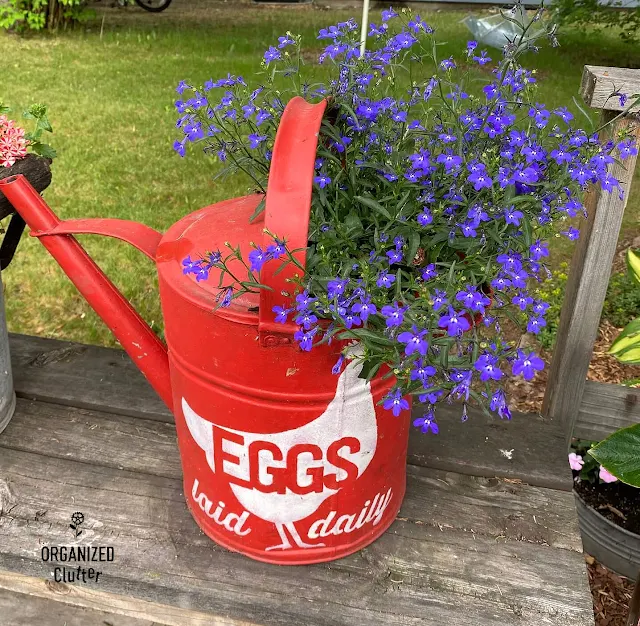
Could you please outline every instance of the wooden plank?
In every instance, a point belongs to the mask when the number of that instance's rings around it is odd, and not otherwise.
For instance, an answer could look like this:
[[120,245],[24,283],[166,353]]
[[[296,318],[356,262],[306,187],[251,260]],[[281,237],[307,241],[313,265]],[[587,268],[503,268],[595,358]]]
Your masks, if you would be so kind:
[[597,441],[602,440],[617,429],[640,423],[640,389],[592,381],[587,381],[585,387],[573,434],[575,438]]
[[[409,463],[475,475],[519,478],[532,484],[570,490],[571,483],[563,452],[559,423],[533,415],[514,414],[513,420],[506,422],[485,416],[481,411],[469,410],[470,419],[465,423],[460,422],[460,405],[444,405],[439,410],[441,433],[436,437],[424,435],[413,428],[410,436]],[[10,340],[16,390],[19,397],[46,401],[66,405],[173,423],[171,414],[124,352],[119,350],[12,334]],[[538,463],[539,455],[554,449],[558,454],[547,454],[548,463]],[[75,441],[73,432],[65,432],[63,440]],[[75,415],[82,422],[81,414],[70,412],[70,418]],[[417,416],[422,412],[418,405],[414,410]],[[513,453],[510,459],[502,450]],[[464,446],[459,445],[462,436],[465,442]],[[104,420],[104,428],[112,428]]]
[[[592,186],[585,203],[589,216],[583,227],[573,256],[563,303],[558,331],[543,404],[543,414],[563,422],[567,443],[572,435],[582,397],[587,373],[597,333],[624,211],[636,162],[636,156],[625,159],[624,166],[617,162],[610,165],[607,171],[619,181],[625,193],[622,200],[616,192],[608,193]],[[625,129],[632,129],[636,137],[640,140],[640,124],[636,124],[631,117],[623,117],[613,123],[607,133],[612,135]],[[613,120],[615,113],[606,110],[603,115],[604,122]]]
[[97,408],[121,414],[173,422],[173,416],[124,351],[113,349],[29,336],[10,334],[10,348],[14,373],[14,384],[18,396],[56,402],[67,405],[88,408]]
[[[410,439],[409,463],[474,475],[520,478],[530,484],[570,490],[571,482],[563,455],[563,433],[559,422],[533,414],[516,413],[510,422],[487,417],[480,411],[470,410],[470,419],[465,423],[459,422],[460,406],[441,406],[439,413],[443,427],[437,438],[412,431]],[[18,396],[32,398],[138,416],[173,424],[172,416],[125,353],[120,350],[12,334],[10,342]],[[586,380],[585,387],[576,422],[574,436],[588,439],[601,439],[618,427],[640,422],[640,390]],[[70,423],[60,440],[69,442],[68,452],[75,450],[75,428],[82,424],[84,413],[71,410],[68,415]],[[119,435],[117,431],[125,421],[120,416],[112,422],[99,414],[96,418],[112,436],[127,436],[124,431]],[[161,437],[174,430],[158,428],[152,436]],[[33,412],[48,411],[47,404],[27,410]],[[546,464],[538,463],[540,450],[545,450]],[[513,451],[511,460],[500,450]],[[421,408],[416,405],[415,414],[420,416]],[[459,444],[462,436],[465,442],[463,448]],[[21,404],[23,412],[28,404]],[[546,454],[551,449],[555,454]]]
[[412,473],[407,501],[398,520],[384,536],[367,549],[334,563],[296,568],[267,566],[218,547],[199,531],[187,512],[179,480],[121,471],[65,459],[58,459],[4,448],[0,457],[0,474],[5,486],[5,514],[0,520],[0,568],[49,579],[51,566],[39,560],[41,545],[68,545],[73,539],[67,525],[72,510],[83,511],[86,519],[83,543],[114,546],[116,561],[106,564],[100,590],[269,625],[333,625],[364,623],[373,626],[473,624],[497,626],[516,622],[523,625],[592,624],[592,611],[570,494],[499,481],[446,475],[421,468]]
[[[48,579],[36,578],[8,571],[0,571],[0,608],[3,607],[2,598],[9,594],[22,598],[28,597],[31,620],[10,622],[10,626],[31,626],[38,624],[61,626],[158,626],[162,625],[177,626],[258,626],[246,622],[167,605],[143,601],[104,592],[97,589],[52,582]],[[16,611],[16,619],[20,615]]]
[[[32,582],[29,586],[16,584],[26,577],[10,573],[0,572],[0,614],[4,623],[10,626],[33,626],[37,624],[63,626],[159,626],[160,622],[128,616],[116,615],[107,610],[99,610],[66,604],[49,598],[31,594],[31,589],[39,587],[47,588],[44,580],[28,579]],[[2,588],[5,577],[10,579],[16,577],[17,581],[13,582],[13,586],[26,590],[19,593]],[[12,584],[11,580],[7,581]]]
[[[533,414],[513,414],[512,420],[502,420],[497,417],[488,417],[481,410],[469,409],[467,422],[460,422],[461,405],[453,404],[439,406],[437,414],[440,431],[437,436],[424,435],[413,428],[409,441],[409,463],[477,476],[497,476],[518,479],[533,485],[565,490],[572,489],[572,480],[567,460],[564,432],[560,421]],[[415,409],[416,416],[422,412],[418,405]]]
[[[595,66],[588,65],[584,67],[580,92],[586,103],[592,108],[616,111],[623,111],[631,102],[631,97],[635,94],[640,94],[640,69],[635,69]],[[629,101],[625,106],[621,106],[619,97],[611,95],[616,92],[621,93],[628,97]]]
[[[162,423],[77,409],[71,409],[57,405],[18,400],[18,416],[0,438],[0,447],[37,454],[60,459],[71,459],[95,466],[180,480],[182,475],[173,426]],[[576,531],[573,499],[563,493],[493,478],[478,478],[431,469],[408,466],[408,494],[403,514],[416,519],[425,519],[435,526],[442,525],[473,529],[473,532],[493,536],[502,535],[507,525],[506,517],[493,517],[498,512],[516,515],[519,525],[518,534],[529,540],[535,539],[552,546],[567,547],[577,551],[581,549]],[[549,531],[544,534],[545,516],[552,516],[554,521]],[[532,522],[534,514],[539,523]],[[522,524],[529,524],[527,531]]]
[[45,450],[48,456],[60,458],[72,458],[86,463],[173,478],[181,477],[181,468],[174,425],[160,422],[22,399],[17,400],[17,418],[11,422],[0,438],[0,447],[37,453]]
[[[470,475],[491,477],[498,476],[521,480],[529,484],[569,491],[572,486],[571,474],[564,453],[564,439],[558,424],[535,415],[517,416],[509,422],[488,418],[480,412],[471,411],[467,423],[460,423],[458,406],[443,406],[439,417],[443,428],[438,436],[425,435],[414,429],[410,436],[408,462],[412,464]],[[171,424],[22,399],[18,399],[17,407],[18,419],[14,419],[0,438],[0,446],[33,452],[47,450],[47,454],[61,458],[72,457],[82,461],[170,477],[180,476],[180,464],[175,441],[175,427]],[[104,454],[106,449],[112,450],[107,459]],[[539,463],[543,456],[546,463]]]

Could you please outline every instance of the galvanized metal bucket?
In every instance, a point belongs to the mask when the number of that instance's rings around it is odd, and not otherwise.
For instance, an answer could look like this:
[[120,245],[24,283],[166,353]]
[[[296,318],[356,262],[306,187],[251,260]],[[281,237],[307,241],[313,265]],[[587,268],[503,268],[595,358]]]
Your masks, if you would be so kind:
[[634,534],[615,524],[590,507],[574,491],[580,529],[585,552],[591,555],[603,565],[617,573],[633,580],[637,579],[640,572],[640,535]]

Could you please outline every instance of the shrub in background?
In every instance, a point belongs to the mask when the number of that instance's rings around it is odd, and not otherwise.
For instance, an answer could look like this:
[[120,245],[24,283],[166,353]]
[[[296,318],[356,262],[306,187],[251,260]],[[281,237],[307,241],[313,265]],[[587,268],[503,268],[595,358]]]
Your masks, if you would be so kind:
[[573,25],[583,29],[590,29],[601,30],[607,28],[619,29],[621,39],[629,43],[637,43],[640,39],[640,7],[625,9],[621,8],[624,3],[620,0],[611,0],[601,3],[596,0],[554,0],[555,17],[558,23],[565,25]]
[[7,0],[5,4],[0,4],[0,28],[12,30],[18,32],[47,29],[54,30],[60,26],[83,21],[95,15],[94,11],[86,6],[86,0]]

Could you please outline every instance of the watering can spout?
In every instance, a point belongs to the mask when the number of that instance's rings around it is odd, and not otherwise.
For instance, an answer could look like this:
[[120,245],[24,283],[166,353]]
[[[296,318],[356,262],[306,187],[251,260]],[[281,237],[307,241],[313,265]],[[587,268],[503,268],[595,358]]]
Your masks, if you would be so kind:
[[86,219],[61,221],[22,174],[0,180],[0,190],[31,229],[31,235],[39,238],[83,296],[108,326],[123,347],[171,411],[173,406],[167,351],[166,347],[114,285],[105,275],[72,235],[76,234],[99,234],[113,237],[129,242],[155,261],[155,253],[161,238],[161,234],[147,226],[131,221],[115,219]]

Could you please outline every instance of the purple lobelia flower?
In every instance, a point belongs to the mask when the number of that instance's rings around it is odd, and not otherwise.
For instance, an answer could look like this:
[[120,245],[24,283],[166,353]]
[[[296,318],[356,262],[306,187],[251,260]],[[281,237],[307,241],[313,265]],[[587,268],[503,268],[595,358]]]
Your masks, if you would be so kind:
[[522,374],[525,380],[531,380],[534,376],[536,371],[544,370],[544,361],[533,352],[530,352],[528,355],[523,351],[519,349],[517,352],[517,358],[513,361],[512,371],[514,376]]
[[327,297],[331,300],[344,294],[346,288],[349,283],[349,279],[345,278],[346,279],[338,279],[330,280],[327,285]]
[[480,381],[497,380],[501,380],[503,373],[498,365],[498,358],[494,355],[487,353],[483,353],[477,360],[474,365],[475,369],[480,372]]
[[431,409],[426,413],[413,421],[413,425],[418,428],[424,433],[428,433],[430,431],[434,434],[438,434],[439,430],[438,424],[436,423],[433,409]]
[[463,160],[461,156],[457,155],[450,151],[439,154],[436,160],[436,162],[444,165],[446,174],[459,168]]
[[323,189],[332,182],[332,179],[328,176],[324,174],[319,174],[314,177],[314,183],[315,183],[322,189]]
[[436,374],[436,368],[430,365],[425,364],[424,360],[419,358],[415,363],[410,375],[411,380],[417,380],[421,381],[424,388],[428,387],[430,378]]
[[259,246],[250,252],[248,256],[250,263],[250,267],[251,271],[259,272],[264,264],[268,259],[268,254]]
[[491,399],[490,408],[491,410],[496,411],[501,418],[511,419],[511,413],[507,405],[504,391],[501,389],[497,389],[494,393]]
[[264,60],[267,65],[271,62],[282,59],[281,54],[279,50],[273,46],[270,46],[268,50],[264,54]]
[[381,308],[381,315],[384,317],[388,328],[401,326],[404,321],[404,314],[407,310],[406,307],[401,307],[396,301],[391,305],[387,305]]
[[546,325],[546,322],[544,318],[535,316],[533,316],[528,319],[527,326],[527,331],[534,334],[538,334]]
[[617,148],[619,152],[620,156],[622,160],[638,154],[638,149],[633,140],[629,139],[617,144]]
[[286,308],[277,305],[272,308],[272,310],[275,314],[276,312],[275,321],[279,323],[285,323],[289,314],[294,310]]
[[536,240],[530,247],[530,256],[532,260],[536,261],[544,257],[549,257],[548,242],[541,242],[540,240]]
[[456,313],[452,307],[449,307],[448,314],[441,316],[438,322],[438,326],[441,328],[446,328],[448,336],[457,336],[470,329],[470,322],[460,313]]
[[391,288],[396,279],[395,275],[388,273],[382,270],[378,275],[376,282],[377,287]]
[[304,351],[311,351],[313,346],[313,340],[314,336],[318,330],[318,326],[312,329],[307,331],[299,330],[294,333],[294,340],[298,342],[300,349]]
[[364,322],[366,322],[369,316],[377,313],[377,308],[375,304],[373,304],[368,296],[363,296],[360,302],[355,303],[351,308],[352,312],[357,314],[362,320]]
[[421,276],[422,280],[427,281],[436,278],[438,275],[435,264],[430,262],[422,271]]
[[384,409],[391,410],[394,416],[399,416],[402,411],[409,409],[409,402],[403,397],[400,389],[396,389],[392,392],[390,392],[385,397],[383,403]]
[[399,334],[397,338],[398,342],[406,344],[405,347],[405,355],[409,356],[415,352],[417,352],[424,357],[427,353],[429,345],[426,337],[429,332],[425,329],[418,329],[414,324],[411,331],[406,331]]

